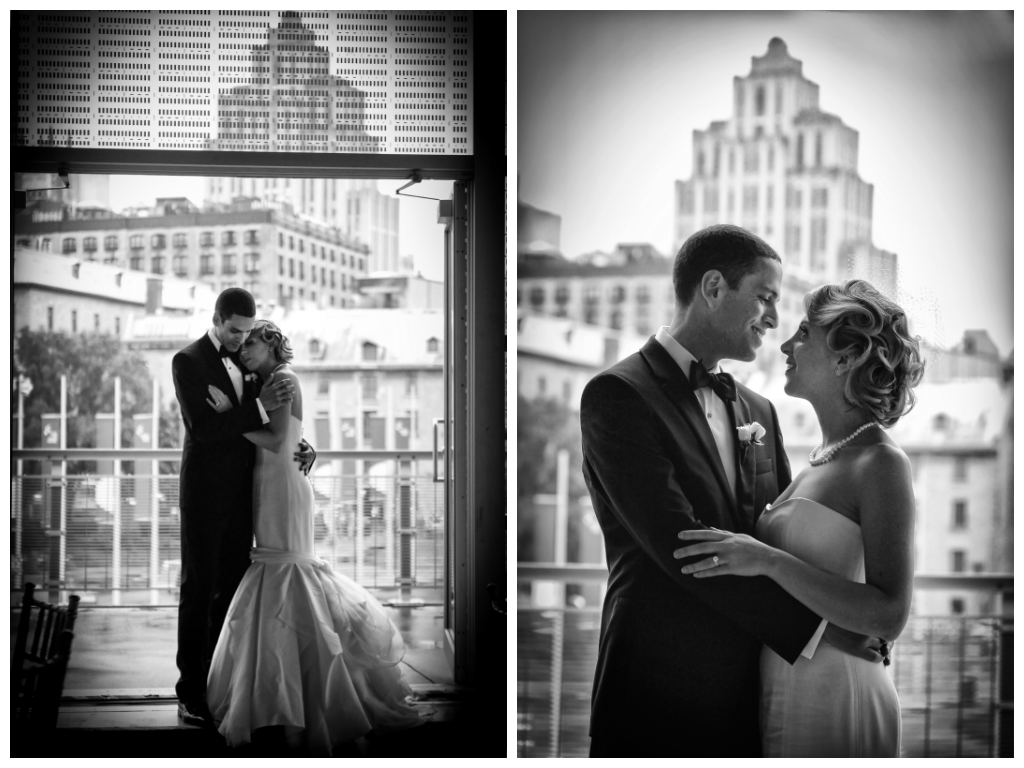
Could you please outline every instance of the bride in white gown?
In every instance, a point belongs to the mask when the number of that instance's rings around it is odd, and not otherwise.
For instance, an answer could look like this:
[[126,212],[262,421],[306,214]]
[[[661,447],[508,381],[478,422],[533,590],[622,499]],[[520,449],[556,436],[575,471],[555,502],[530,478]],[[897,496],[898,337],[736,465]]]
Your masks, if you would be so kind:
[[[914,500],[910,461],[882,428],[892,426],[915,403],[912,391],[924,374],[917,341],[910,337],[905,313],[863,280],[853,280],[841,285],[826,285],[805,296],[806,316],[794,336],[781,346],[787,361],[785,392],[811,402],[822,430],[822,443],[811,453],[810,464],[758,519],[754,537],[715,530],[681,532],[679,538],[695,543],[676,551],[676,557],[706,554],[710,557],[682,568],[699,579],[724,575],[768,576],[825,619],[848,630],[893,642],[906,625],[912,597]],[[900,713],[898,696],[886,666],[848,655],[822,641],[811,659],[801,657],[792,666],[766,647],[761,654],[761,721],[764,757],[899,757],[900,747]]]
[[[257,729],[283,725],[288,743],[313,755],[330,755],[344,745],[365,745],[365,737],[418,725],[423,721],[416,708],[405,700],[412,692],[397,666],[406,652],[401,636],[377,601],[365,590],[318,558],[314,549],[314,506],[312,486],[284,447],[298,444],[301,436],[302,397],[298,381],[285,363],[292,357],[287,340],[273,323],[259,319],[241,350],[242,364],[265,379],[288,377],[295,383],[295,396],[291,406],[272,410],[268,428],[244,435],[257,445],[253,482],[255,548],[251,552],[252,562],[231,603],[212,660],[207,686],[207,703],[220,732],[231,747],[248,743]],[[215,387],[211,387],[211,406],[222,410],[231,404]]]

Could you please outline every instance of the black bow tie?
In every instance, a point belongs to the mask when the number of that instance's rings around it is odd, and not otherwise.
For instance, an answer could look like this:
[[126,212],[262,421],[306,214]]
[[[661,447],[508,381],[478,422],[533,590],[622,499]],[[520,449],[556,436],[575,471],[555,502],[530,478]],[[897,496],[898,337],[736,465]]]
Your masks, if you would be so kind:
[[692,361],[689,378],[690,383],[695,390],[704,387],[708,387],[724,401],[736,401],[736,390],[733,377],[727,373],[716,374],[709,371],[698,361]]
[[235,355],[229,350],[225,344],[221,344],[219,351],[220,358],[230,358],[233,362],[235,359]]

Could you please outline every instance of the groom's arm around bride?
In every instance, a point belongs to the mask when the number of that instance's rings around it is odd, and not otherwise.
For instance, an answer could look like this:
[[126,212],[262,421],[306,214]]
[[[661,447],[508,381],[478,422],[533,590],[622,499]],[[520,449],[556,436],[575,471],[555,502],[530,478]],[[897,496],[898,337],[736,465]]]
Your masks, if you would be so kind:
[[[684,562],[673,557],[680,530],[708,527],[752,535],[759,513],[792,482],[775,410],[768,400],[717,370],[720,359],[753,360],[766,332],[776,327],[782,269],[778,255],[763,241],[740,228],[721,224],[693,235],[682,247],[672,270],[677,306],[671,326],[663,328],[637,352],[590,380],[580,401],[584,474],[604,538],[609,572],[594,685],[591,725],[591,756],[758,756],[762,750],[759,729],[759,668],[763,644],[792,665],[802,653],[813,654],[822,620],[769,579],[729,577],[698,579],[679,571]],[[737,428],[758,423],[765,432],[755,443],[739,444]]]
[[790,662],[795,661],[820,625],[821,619],[767,578],[696,580],[678,570],[684,563],[671,555],[680,529],[709,527],[750,532],[754,505],[771,502],[790,482],[788,462],[782,449],[774,411],[766,399],[750,395],[752,417],[768,429],[759,463],[751,474],[752,495],[748,521],[736,520],[734,503],[715,481],[709,456],[676,406],[660,387],[648,388],[642,373],[671,373],[667,354],[653,339],[633,360],[641,370],[602,374],[587,386],[581,410],[584,446],[584,471],[605,538],[610,577],[602,617],[601,645],[595,682],[591,734],[597,753],[607,741],[613,754],[688,756],[719,754],[756,755],[761,751],[757,712],[760,650],[763,642]]

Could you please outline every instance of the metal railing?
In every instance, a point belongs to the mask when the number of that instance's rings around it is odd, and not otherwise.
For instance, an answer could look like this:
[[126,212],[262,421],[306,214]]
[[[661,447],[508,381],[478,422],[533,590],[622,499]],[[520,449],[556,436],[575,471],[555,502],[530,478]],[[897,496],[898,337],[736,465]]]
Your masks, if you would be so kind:
[[[913,616],[893,648],[891,671],[902,704],[902,756],[1012,756],[1013,740],[1013,663],[1012,574],[916,575],[915,590],[981,591],[993,597],[992,610],[985,615]],[[608,572],[604,565],[517,563],[519,605],[517,612],[517,757],[576,757],[588,755],[592,683],[596,666],[601,615],[600,602]],[[584,607],[573,607],[573,596],[566,597],[569,584],[573,593],[587,593],[587,599],[574,601]]]
[[[175,601],[180,578],[180,532],[177,463],[181,458],[181,449],[29,449],[13,451],[11,534],[11,576],[13,589],[28,581],[53,591],[86,593],[89,599],[120,605]],[[442,589],[444,578],[444,488],[432,478],[431,451],[367,451],[318,451],[317,466],[323,474],[312,472],[309,478],[314,491],[316,552],[334,568],[370,589],[393,590],[405,600],[414,588]],[[67,462],[99,462],[102,470],[64,474]],[[134,461],[136,474],[120,474],[119,462]],[[23,474],[24,465],[50,471]]]

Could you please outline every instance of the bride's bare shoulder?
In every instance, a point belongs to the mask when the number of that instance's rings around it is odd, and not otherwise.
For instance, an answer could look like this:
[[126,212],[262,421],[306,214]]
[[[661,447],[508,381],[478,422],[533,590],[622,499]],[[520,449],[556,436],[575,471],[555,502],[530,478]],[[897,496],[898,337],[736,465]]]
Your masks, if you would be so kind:
[[299,384],[299,380],[295,372],[289,367],[285,365],[277,368],[270,375],[265,383],[266,384],[274,383],[286,379],[292,381],[298,386]]
[[853,487],[858,488],[862,496],[876,500],[913,498],[913,471],[911,463],[905,452],[894,441],[887,439],[862,448],[854,467]]

